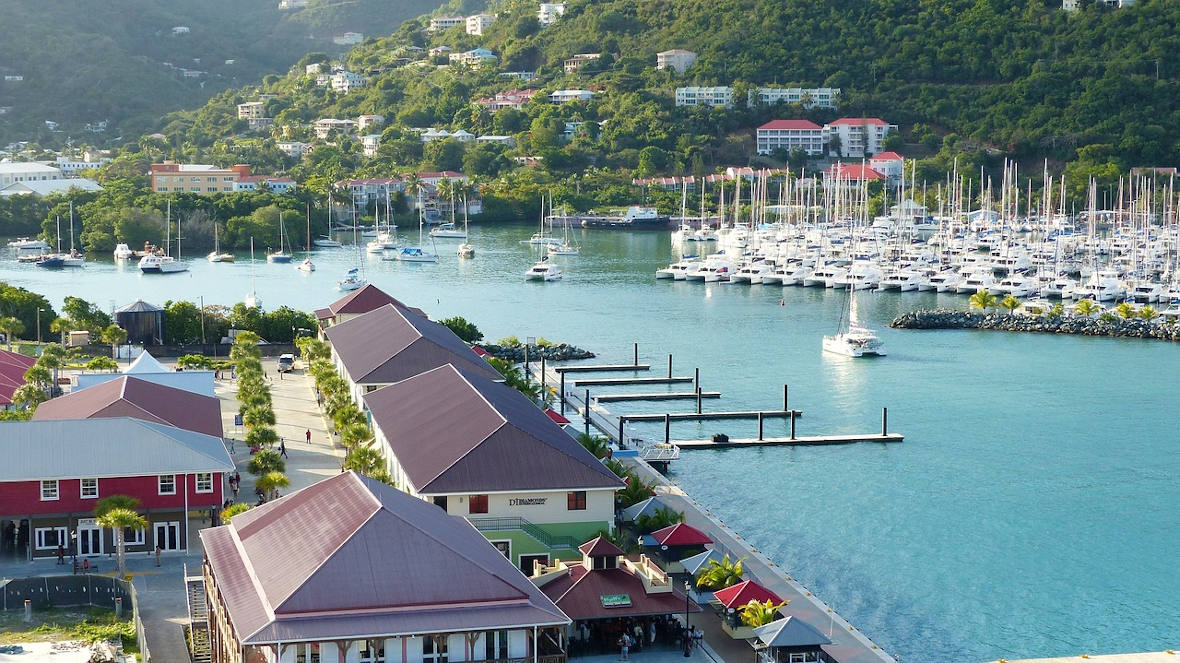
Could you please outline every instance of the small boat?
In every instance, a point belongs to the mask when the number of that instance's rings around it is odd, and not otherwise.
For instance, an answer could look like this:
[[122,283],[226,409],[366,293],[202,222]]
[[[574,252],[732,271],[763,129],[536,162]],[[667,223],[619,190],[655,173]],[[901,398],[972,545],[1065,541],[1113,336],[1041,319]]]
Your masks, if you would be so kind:
[[334,240],[329,236],[326,235],[316,239],[311,243],[318,248],[339,248],[343,246],[339,241]]
[[284,245],[285,225],[283,219],[282,211],[280,211],[279,228],[279,241],[278,250],[267,255],[267,263],[283,264],[290,263],[292,259],[291,254],[285,250]]
[[468,235],[466,230],[458,228],[456,224],[452,222],[448,222],[439,225],[433,228],[428,232],[430,236],[436,238],[449,238],[466,239]]
[[19,238],[18,239],[7,242],[7,246],[18,251],[48,251],[51,247],[49,244],[39,239]]
[[884,346],[873,330],[859,323],[857,319],[855,303],[856,295],[855,289],[848,288],[848,306],[842,314],[842,321],[841,330],[831,336],[824,336],[822,340],[822,347],[823,351],[854,358],[868,355],[885,356]]
[[305,259],[295,268],[306,273],[314,272],[316,268],[310,257],[311,236],[310,231],[310,203],[308,203],[307,212],[307,227],[305,253]]
[[541,281],[545,282],[552,281],[556,281],[562,279],[563,274],[561,270],[548,261],[548,256],[543,256],[542,260],[530,267],[525,273],[525,279],[528,281]]
[[338,288],[342,291],[353,291],[358,289],[365,285],[365,280],[359,276],[358,269],[354,268],[349,270],[345,279],[338,281]]
[[134,251],[132,251],[126,243],[118,243],[113,252],[113,258],[117,261],[129,260],[134,257]]
[[457,252],[458,257],[463,258],[473,258],[475,255],[475,250],[472,244],[464,243],[459,245]]
[[[166,240],[164,253],[153,253],[143,256],[138,263],[138,267],[143,274],[151,274],[176,273],[187,271],[188,267],[186,264],[179,262],[178,258],[167,255],[166,251],[170,244],[170,200],[166,218]],[[180,254],[180,241],[178,237],[178,257]],[[180,231],[179,222],[178,223],[178,236]]]
[[215,221],[214,225],[215,237],[215,245],[214,250],[207,255],[207,260],[212,263],[229,262],[234,262],[234,257],[232,253],[221,252],[219,245],[219,237],[217,225]]
[[406,262],[429,263],[435,263],[439,260],[435,252],[427,251],[421,248],[423,238],[424,222],[422,211],[421,192],[419,192],[419,247],[404,247],[395,256],[395,260]]
[[312,262],[310,258],[305,258],[296,268],[301,271],[306,272],[314,272],[316,268],[314,263]]
[[75,248],[74,243],[73,212],[73,204],[71,201],[70,206],[69,228],[70,234],[70,247],[68,253],[62,254],[59,250],[59,257],[62,259],[64,267],[82,267],[85,263],[85,258],[83,254]]
[[56,254],[48,254],[43,256],[34,263],[38,267],[53,269],[57,269],[64,266],[64,261],[62,257]]

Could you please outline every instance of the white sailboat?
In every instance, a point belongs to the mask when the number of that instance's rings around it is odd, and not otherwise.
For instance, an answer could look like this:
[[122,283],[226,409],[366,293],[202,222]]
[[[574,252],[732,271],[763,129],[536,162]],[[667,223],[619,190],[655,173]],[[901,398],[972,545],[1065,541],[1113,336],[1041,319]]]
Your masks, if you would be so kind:
[[327,202],[327,210],[328,218],[327,222],[328,234],[316,239],[311,243],[320,248],[338,248],[342,247],[342,243],[333,239],[330,234],[332,226],[331,223],[331,213],[332,203],[330,193]]
[[[550,255],[575,256],[580,254],[580,247],[570,241],[569,232],[569,215],[563,213],[563,233],[562,240],[560,244],[549,249]],[[550,197],[550,210],[552,214],[552,197]]]
[[309,273],[314,272],[316,268],[310,257],[311,236],[310,233],[310,203],[308,203],[307,212],[307,226],[305,252],[305,258],[296,268],[300,271]]
[[367,283],[362,272],[360,271],[363,267],[363,261],[359,253],[360,249],[357,233],[357,226],[354,219],[353,227],[354,241],[354,249],[356,252],[356,258],[358,266],[349,270],[345,278],[337,282],[338,288],[342,291],[353,291],[362,287]]
[[[457,250],[458,257],[463,258],[473,258],[475,255],[475,250],[473,245],[467,241],[464,241],[464,243],[460,244]],[[466,195],[464,193],[464,229],[465,237],[467,236],[468,228],[468,209]]]
[[452,189],[450,204],[450,222],[440,224],[429,231],[429,235],[433,238],[456,239],[467,239],[467,231],[465,226],[463,229],[458,228],[455,219],[454,207],[455,203]]
[[212,263],[229,262],[234,262],[234,254],[226,252],[221,252],[219,242],[218,226],[215,220],[214,222],[215,244],[214,250],[207,255],[208,261]]
[[257,308],[261,309],[262,305],[261,299],[256,295],[255,278],[254,239],[251,236],[250,246],[251,282],[251,293],[243,301],[246,307],[251,308]]
[[180,225],[178,220],[177,258],[167,254],[170,246],[170,200],[167,207],[165,253],[161,255],[157,254],[150,254],[143,257],[138,264],[141,273],[148,274],[174,273],[187,271],[189,266],[179,261],[181,250]]
[[274,252],[267,254],[267,263],[290,263],[292,259],[291,254],[284,249],[285,226],[282,212],[280,209],[279,230],[279,242],[278,249]]
[[435,252],[426,250],[422,247],[424,223],[421,194],[419,191],[419,246],[415,247],[404,247],[396,255],[397,260],[405,262],[430,263],[435,263],[439,260]]
[[74,234],[73,204],[71,200],[70,207],[69,225],[70,237],[70,250],[68,254],[61,255],[64,267],[82,267],[85,263],[85,258],[83,254],[75,249]]
[[848,292],[848,305],[842,314],[841,330],[832,336],[824,336],[822,342],[823,351],[850,357],[861,357],[867,355],[885,356],[884,346],[873,330],[863,325],[858,321],[855,302],[856,298],[855,290],[850,288]]

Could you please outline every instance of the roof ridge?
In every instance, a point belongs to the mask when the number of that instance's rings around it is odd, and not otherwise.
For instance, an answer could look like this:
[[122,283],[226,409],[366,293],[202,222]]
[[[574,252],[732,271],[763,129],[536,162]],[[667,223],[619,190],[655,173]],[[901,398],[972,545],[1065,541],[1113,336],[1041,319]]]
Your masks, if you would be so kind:
[[267,622],[252,632],[241,634],[240,641],[244,642],[254,635],[261,631],[275,621],[275,613],[267,595],[263,588],[254,568],[251,558],[245,549],[235,527],[231,523],[226,526],[237,553],[237,558],[241,560],[256,594],[263,606],[268,618]]

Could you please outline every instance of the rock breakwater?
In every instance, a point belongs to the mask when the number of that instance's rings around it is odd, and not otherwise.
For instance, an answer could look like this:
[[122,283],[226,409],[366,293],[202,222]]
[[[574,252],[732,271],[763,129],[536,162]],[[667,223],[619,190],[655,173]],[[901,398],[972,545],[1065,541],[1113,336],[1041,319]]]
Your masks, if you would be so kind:
[[974,329],[1019,332],[1067,334],[1180,341],[1180,325],[1165,323],[1159,319],[1153,320],[1113,318],[1093,318],[1077,316],[1062,316],[1055,318],[1004,313],[987,313],[942,309],[914,311],[900,315],[888,325],[893,328],[906,329]]
[[[593,358],[597,356],[592,352],[565,343],[546,345],[527,345],[529,360],[538,361],[543,357],[548,361],[567,361]],[[515,362],[523,362],[525,358],[525,345],[504,346],[492,344],[482,345],[481,347],[495,357]]]

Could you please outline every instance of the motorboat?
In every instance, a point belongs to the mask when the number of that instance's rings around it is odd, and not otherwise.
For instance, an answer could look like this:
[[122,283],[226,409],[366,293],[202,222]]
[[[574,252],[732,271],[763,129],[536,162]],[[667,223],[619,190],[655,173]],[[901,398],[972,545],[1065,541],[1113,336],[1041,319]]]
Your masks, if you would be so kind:
[[309,257],[299,263],[296,267],[299,271],[308,272],[314,272],[316,269],[315,265]]
[[466,243],[458,245],[457,252],[457,256],[460,258],[474,258],[475,254],[475,250],[472,244]]
[[151,254],[142,257],[138,263],[138,267],[142,274],[152,274],[173,273],[187,271],[188,267],[172,256]]
[[940,293],[947,292],[957,292],[959,285],[963,282],[963,277],[958,270],[952,268],[944,270],[930,277],[929,282],[935,291]]
[[1039,292],[1039,283],[1027,275],[1016,273],[1011,273],[987,289],[992,295],[1009,295],[1019,298],[1023,298]]
[[957,287],[956,292],[960,294],[973,294],[981,290],[989,290],[995,283],[994,275],[990,267],[986,268],[978,268],[969,273]]
[[1089,298],[1099,302],[1109,301],[1123,297],[1125,293],[1122,283],[1117,272],[1112,270],[1098,270],[1091,274],[1089,278],[1081,287],[1076,290],[1074,295],[1076,299]]
[[1160,301],[1164,296],[1165,290],[1163,284],[1149,281],[1139,281],[1133,285],[1128,296],[1132,299],[1137,302],[1151,303]]
[[319,248],[339,248],[343,246],[339,241],[334,240],[330,237],[325,235],[312,241],[313,245]]
[[52,248],[48,243],[40,239],[18,238],[18,239],[7,242],[7,246],[18,251],[47,251]]
[[1050,281],[1040,289],[1040,296],[1047,299],[1057,298],[1062,299],[1071,299],[1079,284],[1073,279],[1063,276],[1058,276]]
[[525,279],[528,281],[556,281],[562,279],[563,275],[562,271],[555,265],[549,262],[546,256],[542,260],[530,267],[525,273]]
[[126,243],[118,243],[113,252],[113,256],[116,261],[129,260],[134,257],[134,253]]
[[62,257],[57,254],[46,254],[34,263],[38,267],[53,269],[63,268],[64,264],[64,261]]

